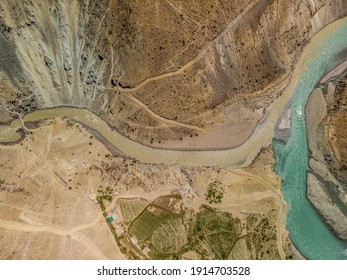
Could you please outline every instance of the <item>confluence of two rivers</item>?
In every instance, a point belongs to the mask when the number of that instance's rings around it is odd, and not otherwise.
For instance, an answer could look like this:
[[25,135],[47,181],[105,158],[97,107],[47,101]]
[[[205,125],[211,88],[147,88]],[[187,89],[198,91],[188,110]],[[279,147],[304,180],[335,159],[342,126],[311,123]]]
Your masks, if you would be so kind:
[[[284,180],[282,187],[285,199],[289,205],[287,224],[292,241],[300,252],[308,259],[347,259],[347,245],[335,237],[322,220],[307,198],[306,193],[306,176],[308,168],[308,149],[305,116],[305,108],[308,97],[325,73],[329,72],[334,66],[334,57],[343,51],[347,45],[347,17],[328,25],[312,37],[311,41],[305,49],[292,76],[290,84],[282,94],[271,106],[265,120],[260,124],[250,138],[241,146],[230,150],[214,151],[178,151],[154,149],[137,143],[130,140],[109,127],[107,123],[89,110],[70,107],[59,107],[48,109],[38,110],[25,116],[24,121],[34,121],[60,117],[67,117],[86,126],[100,134],[103,138],[122,152],[145,163],[195,165],[224,166],[236,166],[240,167],[249,165],[259,152],[261,148],[273,143],[277,160],[276,171]],[[283,112],[285,105],[290,99],[292,116],[291,123],[291,135],[286,145],[272,139],[275,126]],[[0,142],[13,142],[21,138],[16,130],[22,126],[21,120],[17,119],[7,126],[0,126]]]

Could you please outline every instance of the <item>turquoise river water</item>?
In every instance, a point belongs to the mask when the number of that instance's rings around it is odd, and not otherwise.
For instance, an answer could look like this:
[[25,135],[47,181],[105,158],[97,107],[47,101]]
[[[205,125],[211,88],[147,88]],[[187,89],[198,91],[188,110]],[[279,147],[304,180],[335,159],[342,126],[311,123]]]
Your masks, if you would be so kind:
[[292,98],[292,119],[291,136],[286,144],[273,140],[277,160],[276,171],[284,180],[282,187],[284,193],[285,199],[288,203],[289,208],[287,220],[287,226],[292,240],[295,245],[302,255],[309,259],[347,259],[347,244],[335,237],[328,227],[322,220],[306,196],[306,176],[308,168],[308,149],[305,116],[305,107],[309,96],[324,74],[328,72],[333,65],[334,55],[339,54],[343,49],[347,47],[347,25],[345,21],[338,26],[324,38],[320,38],[320,45],[314,49],[307,65],[307,70],[298,83]]

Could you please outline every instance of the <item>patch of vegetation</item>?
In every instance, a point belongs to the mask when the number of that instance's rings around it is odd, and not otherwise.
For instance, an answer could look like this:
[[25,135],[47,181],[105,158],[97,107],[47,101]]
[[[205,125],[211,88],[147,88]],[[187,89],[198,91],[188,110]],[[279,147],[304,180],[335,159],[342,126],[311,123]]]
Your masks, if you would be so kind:
[[215,181],[209,184],[208,189],[205,195],[206,200],[211,204],[215,203],[221,203],[225,192],[224,188],[221,182],[217,180],[215,180]]
[[231,250],[235,245],[238,239],[235,230],[234,221],[230,213],[222,212],[217,212],[216,210],[206,206],[203,206],[201,211],[197,215],[194,230],[195,234],[200,241],[206,240],[209,245],[213,251],[217,259],[227,259]]
[[130,221],[134,219],[147,207],[149,203],[147,200],[139,198],[136,198],[132,199],[119,199],[118,202],[119,203],[122,216],[125,221]]
[[246,238],[247,246],[249,250],[253,250],[255,253],[254,259],[280,259],[280,256],[278,252],[276,241],[277,237],[276,236],[276,229],[274,224],[271,224],[268,218],[262,218],[254,227],[253,231],[249,232]]
[[111,196],[113,193],[113,188],[111,188],[108,186],[107,185],[106,189],[102,189],[102,188],[100,185],[99,188],[97,191],[99,193],[103,195],[107,195]]
[[154,230],[161,224],[172,218],[177,217],[178,216],[166,210],[151,205],[147,207],[131,225],[129,231],[130,234],[135,236],[139,242],[143,242],[148,239]]
[[235,245],[237,240],[232,234],[225,232],[221,232],[219,233],[213,234],[206,237],[207,240],[214,252],[215,252],[219,259],[227,259],[230,253],[230,252]]
[[112,201],[113,197],[110,195],[101,195],[103,196],[99,196],[96,198],[98,203],[99,204],[102,211],[104,212],[106,209],[105,205],[104,204],[104,200],[106,200],[110,202]]
[[187,243],[187,233],[184,226],[181,218],[175,218],[169,220],[158,227],[153,233],[151,237],[151,242],[153,246],[158,252],[163,253],[175,253],[181,250]]

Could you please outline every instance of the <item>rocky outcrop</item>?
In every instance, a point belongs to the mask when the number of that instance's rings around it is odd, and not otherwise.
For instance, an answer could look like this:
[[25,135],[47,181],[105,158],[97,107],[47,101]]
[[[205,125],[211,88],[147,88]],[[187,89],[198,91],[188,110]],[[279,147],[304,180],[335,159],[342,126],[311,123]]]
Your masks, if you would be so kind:
[[338,236],[346,240],[347,240],[347,234],[346,230],[347,226],[347,221],[346,216],[336,204],[327,190],[326,187],[317,177],[310,173],[308,173],[307,180],[308,189],[307,193],[308,197],[314,206],[324,218],[333,229],[334,229]]
[[329,114],[327,118],[324,123],[324,127],[326,147],[326,159],[330,164],[330,169],[332,173],[339,181],[347,183],[347,141],[346,143],[347,135],[347,75],[336,85],[333,102],[329,106]]
[[346,155],[347,151],[346,134],[347,129],[345,120],[347,117],[346,102],[347,96],[346,76],[342,80],[338,79],[334,82],[327,82],[320,88],[315,90],[311,95],[308,101],[306,109],[308,141],[310,153],[310,158],[309,163],[310,171],[307,177],[307,194],[309,199],[318,211],[340,238],[347,240],[347,204]]

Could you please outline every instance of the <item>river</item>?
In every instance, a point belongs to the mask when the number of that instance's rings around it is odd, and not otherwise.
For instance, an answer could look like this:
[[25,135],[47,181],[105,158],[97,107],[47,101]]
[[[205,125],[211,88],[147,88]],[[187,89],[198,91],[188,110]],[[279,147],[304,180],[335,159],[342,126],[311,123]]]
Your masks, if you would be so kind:
[[[193,166],[199,166],[203,165],[224,167],[229,166],[241,167],[250,165],[261,149],[271,144],[275,125],[282,114],[286,104],[292,97],[292,134],[286,145],[273,141],[275,149],[277,162],[276,171],[284,178],[283,189],[285,198],[289,205],[288,219],[287,224],[292,240],[300,252],[309,259],[346,259],[346,245],[334,237],[325,224],[320,218],[306,197],[306,175],[308,164],[308,150],[307,145],[304,109],[309,95],[322,76],[330,70],[334,65],[329,68],[327,62],[332,61],[332,57],[342,51],[347,44],[347,17],[327,26],[312,38],[310,43],[305,49],[295,69],[288,87],[271,105],[265,118],[258,126],[252,135],[243,145],[229,150],[215,151],[181,151],[161,150],[148,147],[130,140],[111,128],[107,123],[94,113],[86,109],[70,107],[60,107],[38,110],[25,116],[24,121],[35,121],[60,117],[65,117],[78,122],[96,131],[107,141],[125,154],[145,163],[169,164],[179,164]],[[0,125],[0,143],[14,142],[21,138],[16,129],[23,127],[21,122],[18,118],[9,125]]]
[[310,94],[323,76],[329,71],[336,66],[333,60],[334,56],[342,51],[347,45],[347,23],[340,24],[336,24],[319,34],[320,45],[304,58],[307,59],[307,69],[301,78],[293,94],[291,103],[292,119],[291,136],[286,144],[273,140],[275,151],[277,164],[276,171],[284,180],[282,187],[285,199],[288,203],[289,207],[287,219],[287,227],[290,233],[291,239],[302,255],[309,259],[347,259],[347,244],[339,240],[322,220],[318,213],[307,198],[306,191],[306,178],[308,167],[308,153],[307,134],[305,116],[305,107]]

